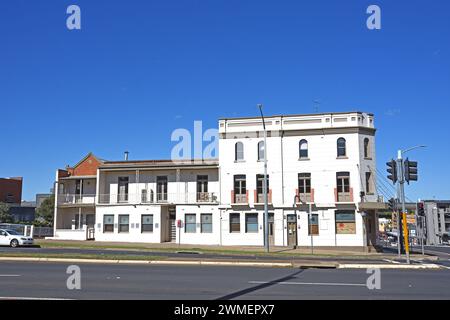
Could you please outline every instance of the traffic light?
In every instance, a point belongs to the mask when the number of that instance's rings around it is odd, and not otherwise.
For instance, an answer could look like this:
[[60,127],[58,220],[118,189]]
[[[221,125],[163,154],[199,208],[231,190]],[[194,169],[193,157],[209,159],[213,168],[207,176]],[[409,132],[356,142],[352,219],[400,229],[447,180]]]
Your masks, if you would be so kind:
[[419,202],[418,204],[417,202],[417,215],[419,216],[423,216],[421,217],[425,216],[424,202],[423,204],[423,202]]
[[406,159],[404,162],[405,174],[405,179],[408,183],[408,185],[410,181],[418,181],[418,163],[414,161],[409,161],[409,159]]
[[390,211],[393,212],[397,211],[396,204],[396,199],[392,198],[388,200],[388,206]]
[[388,166],[387,172],[390,174],[386,177],[388,177],[388,179],[392,180],[394,184],[398,181],[397,166],[397,164],[395,160],[391,160],[390,162],[387,162],[387,168]]

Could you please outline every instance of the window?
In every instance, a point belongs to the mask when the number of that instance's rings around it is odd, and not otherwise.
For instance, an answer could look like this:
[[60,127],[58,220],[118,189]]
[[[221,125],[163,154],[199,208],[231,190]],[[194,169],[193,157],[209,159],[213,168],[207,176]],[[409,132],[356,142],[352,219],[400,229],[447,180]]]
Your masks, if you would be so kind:
[[343,138],[339,138],[337,141],[337,156],[340,157],[346,157],[346,140]]
[[119,233],[125,233],[129,232],[129,215],[119,215]]
[[142,215],[141,218],[141,231],[142,233],[149,232],[149,233],[153,232],[153,215]]
[[353,211],[341,210],[337,210],[335,213],[336,230],[336,234],[356,234],[355,212]]
[[212,214],[201,214],[201,233],[212,233]]
[[258,144],[258,161],[263,161],[264,159],[265,148],[263,140],[262,142],[261,140]]
[[319,215],[317,214],[311,214],[310,216],[308,215],[309,224],[308,229],[308,234],[311,235],[319,235]]
[[[263,203],[264,201],[264,175],[258,175],[256,176],[257,194],[257,200],[256,198],[257,203]],[[269,175],[267,175],[267,193],[269,196]]]
[[235,161],[243,161],[244,159],[244,147],[242,142],[237,142],[235,145]]
[[338,172],[337,175],[337,185],[338,201],[350,201],[350,173],[348,172]]
[[197,201],[208,201],[208,176],[206,175],[198,175],[197,178]]
[[157,201],[160,202],[167,201],[167,190],[168,180],[166,176],[158,176],[157,179]]
[[247,213],[245,217],[246,229],[246,233],[257,233],[258,231],[258,214],[256,213]]
[[311,173],[299,173],[298,176],[298,189],[300,200],[304,202],[311,202]]
[[235,203],[247,203],[247,197],[246,192],[247,194],[246,185],[246,176],[244,175],[235,175],[234,178],[234,190],[235,200],[234,198]]
[[240,214],[238,213],[230,213],[230,233],[240,233]]
[[114,215],[104,215],[103,223],[104,225],[104,232],[114,232]]
[[364,157],[366,158],[370,158],[370,142],[368,138],[365,138],[364,141]]
[[302,159],[307,159],[308,157],[308,144],[307,140],[304,140],[304,139],[299,142],[299,158]]
[[372,189],[373,184],[372,177],[372,173],[370,172],[366,172],[366,193],[369,194],[373,194],[373,187]]
[[185,217],[185,233],[196,233],[196,215],[194,214],[186,214]]
[[127,202],[128,200],[128,194],[129,178],[127,177],[119,177],[118,180],[118,193],[119,191],[118,198],[118,202]]

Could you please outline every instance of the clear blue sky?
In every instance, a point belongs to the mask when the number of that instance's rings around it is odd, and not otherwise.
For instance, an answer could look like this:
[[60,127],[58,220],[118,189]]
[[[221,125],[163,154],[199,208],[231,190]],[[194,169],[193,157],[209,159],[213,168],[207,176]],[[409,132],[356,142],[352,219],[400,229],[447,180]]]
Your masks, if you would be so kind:
[[[314,100],[320,100],[320,112],[359,110],[376,114],[378,163],[380,171],[385,171],[385,161],[395,155],[397,149],[425,143],[428,147],[409,156],[420,161],[420,182],[407,188],[409,198],[450,198],[450,170],[446,163],[450,158],[449,140],[450,136],[450,0],[373,1],[319,0],[302,1],[230,0],[54,0],[26,1],[0,1],[0,119],[1,127],[0,176],[24,176],[24,199],[33,199],[35,193],[47,192],[54,181],[55,169],[74,164],[89,151],[107,159],[121,159],[124,150],[130,150],[132,159],[168,158],[174,144],[170,140],[171,132],[177,128],[193,129],[193,120],[203,120],[205,128],[216,128],[218,117],[257,115],[256,103],[264,103],[266,114],[314,113]],[[373,32],[366,28],[366,7],[376,3],[382,8],[382,30]],[[66,27],[66,8],[71,4],[80,5],[82,12],[82,31],[69,31]]]

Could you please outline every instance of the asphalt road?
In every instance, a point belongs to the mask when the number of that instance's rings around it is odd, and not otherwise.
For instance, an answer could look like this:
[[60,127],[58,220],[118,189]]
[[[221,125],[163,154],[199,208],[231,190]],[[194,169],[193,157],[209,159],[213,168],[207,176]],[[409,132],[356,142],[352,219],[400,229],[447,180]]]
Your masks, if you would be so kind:
[[154,266],[91,264],[80,264],[81,272],[81,290],[67,290],[66,282],[69,275],[65,273],[69,264],[53,263],[35,263],[1,262],[0,267],[0,299],[23,298],[94,299],[136,299],[205,300],[222,299],[229,300],[238,299],[261,300],[334,299],[450,299],[450,270],[381,270],[381,290],[369,290],[366,286],[368,275],[365,270],[331,269],[309,269],[305,270],[272,268],[177,266]]

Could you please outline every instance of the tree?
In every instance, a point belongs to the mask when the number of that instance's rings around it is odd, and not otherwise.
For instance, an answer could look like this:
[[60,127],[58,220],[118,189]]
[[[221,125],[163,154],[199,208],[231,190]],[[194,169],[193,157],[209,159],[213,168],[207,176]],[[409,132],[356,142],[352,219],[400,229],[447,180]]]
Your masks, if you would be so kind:
[[10,207],[8,204],[4,203],[0,203],[0,222],[5,223],[10,223],[14,220],[13,219],[10,213]]
[[53,195],[43,201],[41,205],[37,210],[36,208],[36,215],[35,222],[38,224],[47,226],[51,226],[53,225],[54,215],[54,205],[55,199],[54,195]]

